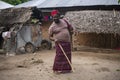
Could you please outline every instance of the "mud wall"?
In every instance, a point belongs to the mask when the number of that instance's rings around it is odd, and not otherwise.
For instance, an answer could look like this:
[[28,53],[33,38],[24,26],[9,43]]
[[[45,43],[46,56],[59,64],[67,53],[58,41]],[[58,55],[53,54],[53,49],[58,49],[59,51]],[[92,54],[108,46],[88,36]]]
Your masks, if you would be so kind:
[[116,34],[117,35],[111,34],[106,34],[100,33],[102,34],[90,33],[77,33],[79,34],[75,34],[73,37],[73,42],[74,44],[72,45],[77,46],[86,46],[100,48],[115,48],[120,47],[120,36]]
[[41,28],[42,26],[42,35],[44,39],[49,39],[48,30],[52,22],[53,21],[46,21],[48,22],[43,22]]

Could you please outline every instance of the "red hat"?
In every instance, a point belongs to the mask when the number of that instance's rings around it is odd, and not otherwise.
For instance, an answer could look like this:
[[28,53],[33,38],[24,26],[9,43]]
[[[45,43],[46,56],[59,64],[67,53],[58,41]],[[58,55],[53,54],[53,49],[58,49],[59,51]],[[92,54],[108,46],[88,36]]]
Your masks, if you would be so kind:
[[60,12],[57,10],[53,10],[51,13],[52,16],[54,16]]

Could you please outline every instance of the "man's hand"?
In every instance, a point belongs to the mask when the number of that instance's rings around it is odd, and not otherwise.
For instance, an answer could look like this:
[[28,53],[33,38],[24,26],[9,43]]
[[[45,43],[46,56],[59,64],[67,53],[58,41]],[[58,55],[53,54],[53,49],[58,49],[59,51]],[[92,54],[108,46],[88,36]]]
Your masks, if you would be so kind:
[[56,42],[59,40],[55,39],[53,40]]
[[55,42],[58,41],[58,40],[51,36],[49,38],[50,40]]

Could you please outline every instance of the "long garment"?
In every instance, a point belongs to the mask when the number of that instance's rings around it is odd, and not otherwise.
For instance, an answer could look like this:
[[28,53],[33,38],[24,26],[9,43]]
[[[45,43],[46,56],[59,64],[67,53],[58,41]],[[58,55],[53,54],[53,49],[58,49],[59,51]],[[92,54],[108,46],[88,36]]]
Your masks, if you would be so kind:
[[69,71],[67,72],[71,71],[71,67],[68,61],[63,52],[59,46],[58,44],[60,44],[62,47],[65,53],[70,61],[71,63],[71,43],[70,42],[66,42],[60,41],[55,43],[56,50],[56,54],[54,62],[53,69],[55,71],[65,71],[65,72]]

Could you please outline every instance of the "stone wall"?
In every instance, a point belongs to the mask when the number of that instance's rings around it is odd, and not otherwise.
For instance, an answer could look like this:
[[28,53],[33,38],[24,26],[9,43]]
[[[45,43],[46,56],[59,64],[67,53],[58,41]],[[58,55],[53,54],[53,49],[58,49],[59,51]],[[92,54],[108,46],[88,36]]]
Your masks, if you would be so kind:
[[115,33],[120,34],[120,11],[116,11],[114,10],[110,11],[96,10],[97,11],[93,10],[84,10],[82,11],[73,11],[66,13],[65,17],[67,17],[72,24],[78,31],[82,33],[87,32],[87,33],[91,32],[95,33],[93,32],[98,33]]

